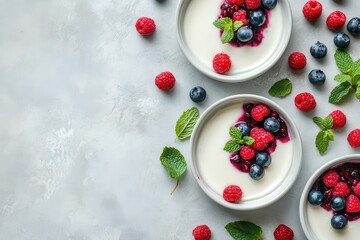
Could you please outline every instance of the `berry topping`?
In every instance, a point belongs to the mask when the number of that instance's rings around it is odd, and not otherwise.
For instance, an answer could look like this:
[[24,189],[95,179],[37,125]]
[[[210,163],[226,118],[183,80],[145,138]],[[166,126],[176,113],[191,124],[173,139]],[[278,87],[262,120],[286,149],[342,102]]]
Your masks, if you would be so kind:
[[295,104],[298,109],[304,112],[309,112],[316,108],[316,101],[312,94],[311,94],[307,92],[304,92],[299,94],[295,97]]
[[336,212],[340,211],[344,209],[346,205],[346,201],[344,197],[334,197],[331,201],[331,208]]
[[311,190],[308,195],[308,200],[310,204],[315,205],[319,205],[323,203],[324,196],[322,192],[318,190]]
[[256,153],[254,149],[248,146],[242,146],[239,153],[242,159],[246,160],[250,160],[254,158]]
[[331,30],[335,30],[339,29],[345,25],[346,20],[346,16],[343,12],[339,11],[335,11],[331,13],[330,14],[327,18],[326,23],[327,27]]
[[325,73],[322,70],[318,69],[314,69],[308,74],[308,78],[311,84],[318,86],[323,85],[325,83],[326,77]]
[[235,21],[241,21],[243,23],[243,27],[244,26],[248,25],[247,17],[247,13],[246,11],[242,9],[243,10],[240,10],[234,13],[233,16],[232,20]]
[[354,195],[350,195],[346,200],[346,206],[345,208],[346,212],[351,213],[355,213],[360,211],[360,201],[358,197]]
[[250,146],[253,148],[259,151],[261,151],[267,148],[269,144],[269,143],[273,142],[275,138],[274,137],[271,133],[262,128],[253,128],[250,133],[250,136],[254,139],[254,143]]
[[255,27],[259,27],[263,25],[265,23],[266,19],[266,15],[265,15],[264,11],[259,9],[259,10],[252,11],[250,14],[250,24]]
[[328,115],[331,116],[333,120],[333,127],[331,127],[335,129],[337,128],[341,128],[345,126],[346,122],[346,116],[343,112],[339,110],[335,110]]
[[294,70],[301,70],[305,68],[306,64],[306,57],[303,53],[299,52],[294,52],[289,55],[288,62],[289,67]]
[[264,129],[270,132],[275,133],[279,131],[281,127],[281,125],[280,121],[273,117],[269,117],[271,118],[267,118],[264,122]]
[[228,3],[231,4],[242,5],[244,2],[244,0],[228,0]]
[[318,19],[321,15],[322,11],[322,6],[320,2],[316,1],[309,1],[304,5],[302,10],[303,14],[308,21],[314,21]]
[[248,42],[253,39],[253,34],[254,36],[253,30],[247,26],[243,26],[242,28],[241,26],[237,32],[237,36],[236,34],[238,40],[243,43]]
[[159,74],[158,74],[155,79],[155,83],[158,88],[164,91],[167,91],[173,88],[175,84],[176,80],[174,76],[171,72],[163,72]]
[[156,31],[156,25],[153,19],[146,17],[142,17],[138,19],[135,25],[137,31],[142,35],[149,35]]
[[348,141],[351,147],[356,148],[360,147],[360,129],[354,129],[356,130],[352,130],[349,134],[347,138]]
[[339,174],[335,171],[333,170],[329,170],[323,175],[322,180],[325,186],[330,187],[334,187],[340,182],[340,178]]
[[256,155],[256,164],[261,165],[259,166],[265,167],[269,166],[271,163],[271,159],[272,159],[270,154],[266,151],[261,151],[263,152],[257,152]]
[[345,197],[350,195],[350,189],[347,184],[343,182],[338,182],[340,183],[337,183],[333,189],[333,193],[332,191],[333,196],[340,196]]
[[312,44],[311,49],[310,47],[310,52],[312,56],[318,59],[324,58],[325,57],[327,53],[327,49],[326,45],[318,41],[316,43]]
[[353,191],[356,196],[360,197],[360,182],[359,182],[353,187]]
[[294,236],[294,233],[292,229],[287,226],[283,224],[281,224],[275,229],[274,234],[275,240],[293,240]]
[[350,39],[348,35],[342,32],[338,32],[340,33],[336,33],[336,35],[334,37],[333,41],[337,48],[342,49],[343,49],[347,48],[350,44]]
[[254,179],[255,180],[259,180],[263,178],[265,173],[264,168],[261,166],[257,164],[252,164],[250,167],[249,173],[250,177]]
[[242,191],[240,187],[236,185],[230,185],[226,187],[223,192],[223,197],[225,201],[230,202],[236,203],[239,202],[242,196]]
[[261,0],[245,0],[245,4],[247,8],[247,9],[252,10],[254,10],[260,8],[261,4]]
[[331,220],[331,224],[334,229],[342,229],[346,226],[348,221],[343,215],[339,214],[340,215],[334,215]]
[[350,34],[355,35],[360,35],[360,18],[356,17],[353,18],[348,22],[347,26],[347,30],[348,30]]
[[251,115],[254,120],[259,122],[263,121],[264,117],[266,117],[270,115],[270,111],[268,107],[266,105],[262,104],[259,104],[254,107],[253,107],[251,111]]
[[229,71],[231,67],[231,61],[229,55],[223,53],[219,53],[217,54],[216,54],[213,60],[213,67],[216,73],[223,74]]
[[189,93],[189,95],[192,101],[195,102],[200,102],[204,101],[206,97],[206,93],[205,89],[199,86],[195,86],[197,87],[192,88]]
[[263,7],[269,10],[270,10],[276,7],[277,3],[277,0],[262,0],[261,2]]
[[250,131],[251,129],[249,125],[245,122],[241,122],[237,124],[236,123],[236,127],[241,131],[243,136],[248,136],[250,135]]
[[193,229],[192,234],[193,235],[195,240],[209,240],[211,237],[211,232],[210,228],[206,225],[200,225]]

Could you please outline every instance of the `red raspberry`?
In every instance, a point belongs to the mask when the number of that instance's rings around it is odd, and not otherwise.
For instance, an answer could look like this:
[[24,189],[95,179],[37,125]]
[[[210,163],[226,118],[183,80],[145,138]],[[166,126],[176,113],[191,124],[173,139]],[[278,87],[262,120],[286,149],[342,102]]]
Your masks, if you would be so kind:
[[303,53],[299,52],[294,52],[290,54],[288,58],[288,64],[291,69],[296,70],[301,70],[305,68],[307,62],[306,57]]
[[264,118],[265,117],[270,115],[270,110],[266,105],[262,104],[258,104],[252,108],[251,113],[252,118],[256,121],[261,122]]
[[353,188],[353,190],[354,194],[358,196],[359,198],[360,196],[360,182],[356,184]]
[[347,184],[343,182],[340,182],[336,184],[336,185],[333,189],[332,195],[335,196],[340,196],[345,197],[350,195],[350,189]]
[[242,191],[240,187],[236,185],[230,185],[226,187],[223,192],[223,196],[224,200],[228,202],[232,202],[236,203],[239,202],[242,196]]
[[360,147],[360,129],[356,129],[352,131],[351,131],[348,136],[347,139],[351,147],[355,148]]
[[294,236],[294,233],[292,229],[287,226],[283,224],[281,224],[275,229],[274,234],[275,240],[293,240]]
[[238,11],[233,14],[233,19],[231,20],[236,21],[242,21],[243,25],[244,26],[248,25],[248,22],[246,18],[247,16],[247,12],[244,10],[240,10]]
[[343,27],[346,21],[346,16],[343,12],[339,11],[333,11],[327,18],[326,23],[327,27],[331,30],[335,30],[339,29]]
[[243,4],[245,0],[228,0],[228,3],[231,4],[242,5]]
[[206,225],[200,225],[193,229],[192,234],[193,235],[195,240],[209,240],[211,237],[211,232],[210,228]]
[[156,86],[160,89],[164,91],[167,91],[173,88],[175,84],[176,80],[174,76],[171,72],[163,72],[156,76],[155,81]]
[[251,146],[253,148],[259,151],[261,151],[267,148],[269,143],[273,142],[274,140],[274,136],[269,132],[262,128],[258,128],[256,127],[251,130],[250,135],[255,141],[254,142]]
[[354,195],[350,195],[346,200],[346,206],[345,208],[346,212],[351,213],[355,213],[360,211],[360,202],[359,198]]
[[309,112],[314,109],[315,109],[316,105],[316,101],[312,94],[311,94],[307,92],[305,92],[298,94],[295,98],[295,104],[298,109],[304,112]]
[[213,66],[214,70],[218,73],[223,74],[230,70],[231,66],[231,61],[229,55],[223,53],[220,53],[216,54],[213,60]]
[[146,17],[142,17],[138,19],[135,25],[137,31],[142,35],[149,35],[153,33],[156,29],[156,25],[153,19]]
[[254,10],[260,8],[261,4],[261,0],[245,0],[245,4],[247,8],[247,9],[252,10]]
[[322,12],[322,6],[320,2],[316,1],[309,1],[304,5],[302,10],[303,14],[308,21],[314,21],[318,19],[321,16]]
[[245,160],[249,160],[254,158],[256,154],[255,150],[248,146],[242,146],[240,150],[240,154],[241,158]]
[[340,183],[340,178],[339,174],[335,171],[334,170],[330,170],[323,175],[322,180],[326,187],[331,187],[331,188],[336,186],[339,181]]
[[336,110],[332,112],[328,115],[331,116],[333,119],[333,127],[331,128],[341,128],[345,126],[346,122],[346,116],[343,112],[339,110]]

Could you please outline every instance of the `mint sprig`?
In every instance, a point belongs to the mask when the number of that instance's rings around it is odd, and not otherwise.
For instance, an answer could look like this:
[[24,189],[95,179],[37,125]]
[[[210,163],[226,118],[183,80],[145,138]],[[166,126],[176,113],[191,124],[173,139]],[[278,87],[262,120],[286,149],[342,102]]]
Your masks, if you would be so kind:
[[332,130],[333,124],[333,118],[330,116],[323,118],[316,116],[313,119],[314,123],[318,125],[321,129],[321,130],[317,135],[316,137],[315,144],[320,154],[320,155],[324,155],[327,150],[328,150],[329,144],[330,141],[334,141],[334,134]]
[[262,236],[262,228],[257,225],[253,223],[246,221],[235,221],[237,222],[233,222],[226,224],[225,228],[230,235],[236,240],[260,240]]
[[292,91],[292,82],[288,79],[284,79],[277,81],[268,91],[271,96],[276,97],[285,97],[289,95]]
[[242,132],[237,128],[232,126],[231,128],[230,126],[229,132],[230,136],[234,139],[228,141],[225,145],[223,149],[228,152],[231,153],[233,153],[239,151],[242,145],[247,145],[249,146],[253,144],[254,143],[254,139],[248,136],[242,136]]
[[194,127],[196,123],[200,116],[199,111],[196,107],[191,107],[193,108],[188,109],[184,112],[183,113],[177,121],[176,124],[175,131],[177,139],[182,140],[184,140],[190,137],[192,133]]
[[213,24],[216,27],[222,30],[223,30],[221,38],[222,43],[224,44],[230,42],[234,37],[234,32],[238,30],[243,24],[242,21],[237,21],[233,22],[229,17],[224,17],[226,18],[220,18],[214,21]]

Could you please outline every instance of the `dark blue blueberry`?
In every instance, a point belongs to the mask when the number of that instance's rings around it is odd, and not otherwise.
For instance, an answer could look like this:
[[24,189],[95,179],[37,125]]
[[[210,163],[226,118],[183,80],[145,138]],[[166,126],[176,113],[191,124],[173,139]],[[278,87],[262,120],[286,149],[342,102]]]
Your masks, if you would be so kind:
[[261,165],[259,166],[265,167],[269,166],[271,163],[271,156],[267,151],[263,151],[261,152],[257,152],[256,155],[256,164]]
[[318,69],[314,69],[308,74],[308,78],[311,84],[316,85],[323,85],[325,83],[326,77],[325,73],[322,70]]
[[189,95],[192,101],[196,102],[200,102],[204,101],[206,97],[206,93],[205,89],[199,86],[192,88],[190,91]]
[[237,32],[237,37],[240,42],[246,42],[250,41],[253,37],[253,33],[252,28],[251,30],[248,26],[244,26],[240,28],[239,28]]
[[265,120],[263,125],[264,129],[270,132],[275,133],[279,131],[281,127],[280,121],[273,117],[270,117]]
[[327,49],[326,45],[318,41],[316,43],[312,44],[311,49],[310,47],[310,52],[312,56],[318,59],[324,58],[325,57],[327,53]]
[[322,204],[324,199],[324,195],[321,191],[317,190],[311,190],[308,195],[308,200],[310,204],[314,205],[318,205]]
[[331,201],[331,207],[335,212],[340,211],[344,209],[346,204],[346,201],[344,197],[334,197]]
[[240,122],[236,127],[241,131],[243,136],[249,136],[250,134],[250,130],[251,130],[250,126],[245,123],[247,122]]
[[250,13],[250,24],[255,27],[257,27],[261,26],[265,23],[266,17],[265,13],[261,10],[255,10]]
[[331,218],[331,224],[334,229],[342,229],[346,226],[348,221],[344,216],[339,214],[338,216],[337,214],[335,215]]
[[262,1],[262,6],[267,9],[270,10],[274,8],[275,8],[275,7],[277,4],[277,0],[262,0],[261,3]]
[[335,35],[333,40],[335,45],[340,49],[344,49],[348,47],[350,43],[350,39],[348,35],[342,32],[340,32]]
[[263,177],[265,173],[263,167],[259,166],[261,165],[256,164],[252,164],[250,167],[250,169],[249,173],[250,177],[254,179],[255,180],[259,180]]
[[347,25],[347,29],[351,34],[356,35],[360,35],[360,18],[356,17],[353,18],[349,21]]

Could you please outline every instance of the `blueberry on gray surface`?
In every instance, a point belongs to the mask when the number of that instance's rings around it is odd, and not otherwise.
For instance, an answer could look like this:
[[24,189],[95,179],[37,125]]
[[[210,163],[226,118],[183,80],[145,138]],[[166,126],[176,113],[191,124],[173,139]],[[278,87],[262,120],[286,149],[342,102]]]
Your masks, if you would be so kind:
[[257,152],[256,155],[256,159],[255,157],[256,164],[260,165],[258,166],[266,167],[270,165],[271,163],[271,156],[267,151],[263,151],[261,152]]
[[327,54],[327,46],[324,44],[318,41],[317,42],[311,45],[310,50],[311,55],[315,58],[319,59],[324,58]]
[[311,190],[308,195],[308,202],[313,205],[319,205],[323,203],[324,197],[323,193],[321,191],[317,190]]
[[311,73],[308,74],[308,78],[311,84],[319,86],[319,85],[323,85],[325,83],[326,77],[325,73],[321,70],[319,69],[315,69],[309,72]]
[[335,45],[340,49],[344,49],[348,47],[350,43],[350,37],[346,34],[342,32],[340,32],[335,35],[333,40]]
[[270,132],[275,133],[279,131],[281,127],[280,121],[273,117],[270,117],[265,120],[263,125],[264,129]]
[[257,27],[261,26],[265,23],[266,17],[265,13],[261,9],[253,11],[250,14],[250,24],[255,27]]
[[277,0],[262,0],[261,2],[263,7],[269,10],[270,10],[276,7],[277,3]]
[[247,26],[242,26],[244,27],[239,28],[237,32],[237,39],[241,42],[246,42],[250,41],[253,37],[253,30],[251,29]]
[[344,216],[339,214],[338,216],[337,214],[335,215],[331,218],[331,224],[334,229],[342,229],[346,226],[348,221]]
[[348,23],[347,26],[347,30],[348,30],[350,34],[356,35],[360,35],[360,18],[356,17],[352,18]]
[[189,93],[189,95],[192,101],[196,102],[200,102],[204,101],[206,97],[206,93],[205,89],[199,86],[195,86],[197,87],[192,88]]
[[250,169],[249,173],[250,177],[254,179],[255,180],[259,180],[263,177],[265,173],[264,168],[257,164],[253,164],[250,167]]
[[249,136],[250,134],[250,130],[251,130],[250,126],[245,123],[247,122],[240,122],[236,127],[241,131],[243,136]]
[[331,201],[331,207],[335,212],[340,211],[344,209],[346,205],[346,201],[344,197],[341,197],[337,196],[339,197],[334,197]]

